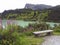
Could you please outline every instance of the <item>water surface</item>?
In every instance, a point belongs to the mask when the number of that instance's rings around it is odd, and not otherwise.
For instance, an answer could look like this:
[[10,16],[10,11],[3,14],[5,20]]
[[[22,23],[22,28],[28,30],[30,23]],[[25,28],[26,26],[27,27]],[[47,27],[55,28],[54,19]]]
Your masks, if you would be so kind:
[[[13,22],[18,25],[22,27],[25,27],[29,25],[30,24],[34,24],[36,22],[32,21],[28,21],[18,20],[10,20],[10,21],[10,22],[8,23]],[[3,20],[2,19],[2,23],[5,27],[7,25],[7,21],[9,21],[9,20]]]
[[52,27],[54,27],[55,23],[57,25],[59,25],[60,23],[48,22],[45,23],[48,24]]
[[[28,21],[18,20],[13,20],[9,22],[15,21],[14,22],[18,25],[22,27],[25,27],[29,25],[29,24],[33,24],[37,22],[32,21]],[[52,27],[54,27],[55,23],[57,25],[59,25],[60,23],[48,22],[45,23],[48,24]],[[8,20],[2,20],[2,23],[5,27],[6,25]]]

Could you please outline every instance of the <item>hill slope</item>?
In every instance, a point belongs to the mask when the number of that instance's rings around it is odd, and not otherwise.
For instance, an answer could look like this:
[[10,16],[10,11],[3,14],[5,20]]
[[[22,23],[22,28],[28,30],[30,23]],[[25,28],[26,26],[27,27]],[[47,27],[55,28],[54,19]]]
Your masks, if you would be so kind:
[[58,22],[56,21],[60,22],[60,5],[53,7],[48,10],[52,10],[51,11],[48,15],[48,20]]

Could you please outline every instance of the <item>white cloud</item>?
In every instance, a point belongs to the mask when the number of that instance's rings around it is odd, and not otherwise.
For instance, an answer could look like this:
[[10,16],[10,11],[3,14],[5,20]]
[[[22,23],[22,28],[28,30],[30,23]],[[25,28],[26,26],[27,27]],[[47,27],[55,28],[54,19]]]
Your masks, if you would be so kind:
[[44,4],[56,6],[54,5],[60,5],[60,0],[0,0],[0,12],[5,11],[3,10],[13,9],[20,8],[24,8],[24,7],[26,3],[39,4]]

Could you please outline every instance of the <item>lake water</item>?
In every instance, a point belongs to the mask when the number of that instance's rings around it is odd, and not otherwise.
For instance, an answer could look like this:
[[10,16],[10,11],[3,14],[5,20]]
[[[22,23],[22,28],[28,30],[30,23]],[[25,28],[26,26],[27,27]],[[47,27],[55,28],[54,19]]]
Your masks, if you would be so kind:
[[7,21],[11,21],[8,23],[12,22],[16,24],[22,26],[20,27],[25,27],[29,25],[30,24],[36,23],[33,21],[28,21],[16,20],[2,20],[2,23],[5,27],[7,23]]
[[[13,20],[16,24],[22,26],[20,27],[25,27],[29,25],[30,24],[37,23],[33,21],[27,21],[17,20]],[[50,22],[46,22],[46,24],[48,24],[52,27],[54,27],[55,23],[57,25],[59,25],[60,23],[56,23]],[[2,23],[5,27],[6,25],[8,20],[2,20]],[[12,22],[11,20],[10,22]]]
[[55,23],[57,25],[59,25],[60,23],[48,22],[45,23],[48,24],[52,27],[54,27]]

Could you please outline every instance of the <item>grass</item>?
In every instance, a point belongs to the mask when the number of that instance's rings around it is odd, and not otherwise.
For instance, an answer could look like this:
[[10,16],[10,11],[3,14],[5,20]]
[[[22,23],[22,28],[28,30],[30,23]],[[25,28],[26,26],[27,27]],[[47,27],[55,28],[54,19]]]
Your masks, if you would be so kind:
[[42,37],[37,37],[39,38],[31,36],[27,36],[23,39],[26,40],[27,44],[28,45],[41,45],[43,41],[44,41]]
[[60,32],[53,32],[54,35],[60,35]]

